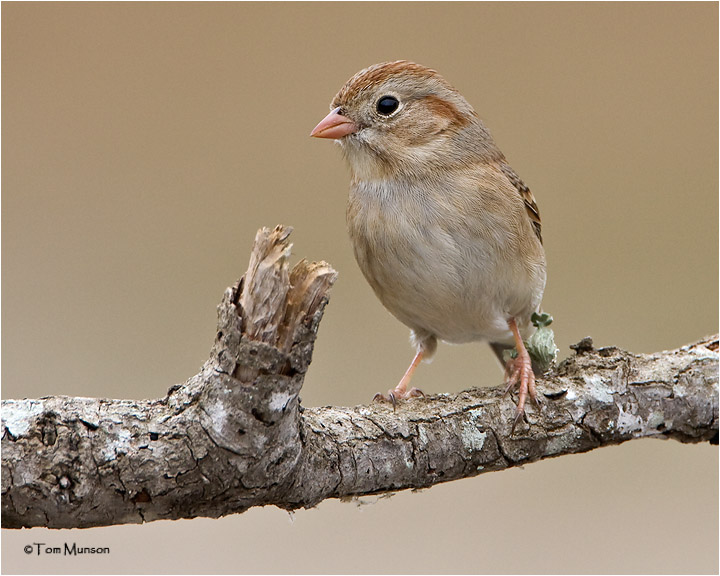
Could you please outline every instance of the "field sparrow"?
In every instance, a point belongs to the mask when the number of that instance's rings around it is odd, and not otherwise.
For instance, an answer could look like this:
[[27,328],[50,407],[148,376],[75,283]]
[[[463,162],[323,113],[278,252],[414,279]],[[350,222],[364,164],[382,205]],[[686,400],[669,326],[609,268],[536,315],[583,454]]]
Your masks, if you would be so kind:
[[509,165],[480,119],[465,98],[435,71],[412,62],[400,61],[376,64],[355,74],[340,90],[331,103],[331,112],[313,129],[311,136],[337,140],[351,169],[351,181],[347,221],[355,256],[362,272],[384,306],[411,330],[411,341],[416,349],[415,357],[397,387],[378,397],[392,402],[423,394],[408,384],[420,360],[430,361],[439,340],[453,343],[487,340],[499,358],[514,344],[518,354],[506,366],[507,389],[518,386],[518,402],[514,426],[523,415],[527,395],[537,402],[531,359],[522,341],[532,333],[531,315],[539,309],[547,277],[539,212],[531,192]]

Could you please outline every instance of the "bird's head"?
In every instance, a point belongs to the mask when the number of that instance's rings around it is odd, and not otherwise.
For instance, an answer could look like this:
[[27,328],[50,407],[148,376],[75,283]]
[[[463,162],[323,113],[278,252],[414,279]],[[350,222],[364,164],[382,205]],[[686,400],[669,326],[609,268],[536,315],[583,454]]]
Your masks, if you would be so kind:
[[375,65],[358,72],[341,88],[331,103],[331,111],[312,131],[311,136],[339,141],[355,177],[376,178],[395,173],[418,175],[441,166],[447,167],[457,163],[467,163],[483,144],[484,129],[475,112],[465,98],[434,70],[408,61],[396,61]]

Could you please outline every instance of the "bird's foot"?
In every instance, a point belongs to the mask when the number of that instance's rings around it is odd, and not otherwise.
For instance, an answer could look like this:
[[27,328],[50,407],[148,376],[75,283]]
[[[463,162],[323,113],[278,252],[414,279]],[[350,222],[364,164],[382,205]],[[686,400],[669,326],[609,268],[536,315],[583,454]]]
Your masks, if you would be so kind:
[[425,397],[425,395],[420,389],[413,387],[409,389],[401,383],[393,389],[390,389],[387,394],[377,393],[373,398],[373,402],[390,402],[393,406],[393,410],[395,410],[398,401],[420,396]]
[[506,381],[507,387],[504,394],[507,394],[513,387],[518,386],[518,402],[516,410],[516,415],[511,430],[512,435],[519,420],[525,416],[524,408],[528,394],[539,409],[540,406],[535,387],[535,378],[530,357],[525,346],[518,328],[515,318],[508,319],[508,326],[512,332],[515,342],[517,352],[517,356],[508,360],[506,367]]
[[518,389],[518,402],[516,410],[516,415],[511,430],[512,435],[518,422],[525,417],[525,405],[528,395],[539,409],[540,406],[535,385],[535,377],[532,368],[532,364],[529,356],[526,351],[525,353],[509,360],[506,367],[506,372],[507,376],[505,382],[507,386],[504,394],[506,394],[517,385]]
[[425,395],[419,388],[408,388],[409,383],[416,368],[420,362],[423,356],[423,351],[419,350],[416,354],[412,362],[401,380],[395,388],[389,390],[387,396],[377,392],[372,401],[382,401],[392,403],[394,412],[396,408],[397,401]]

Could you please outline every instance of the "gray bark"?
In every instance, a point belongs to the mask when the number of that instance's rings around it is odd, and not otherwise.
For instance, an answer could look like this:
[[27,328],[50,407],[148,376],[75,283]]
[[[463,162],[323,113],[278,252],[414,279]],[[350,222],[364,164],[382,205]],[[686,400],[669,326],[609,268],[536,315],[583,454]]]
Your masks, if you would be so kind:
[[396,411],[389,405],[303,409],[298,396],[312,353],[315,337],[336,273],[328,264],[301,262],[289,271],[289,229],[259,230],[248,271],[240,282],[227,290],[218,308],[218,332],[211,354],[200,373],[158,400],[140,401],[61,397],[2,401],[2,527],[9,528],[40,526],[55,528],[88,527],[166,519],[222,516],[269,503],[289,510],[313,506],[326,498],[341,498],[416,488],[644,437],[670,438],[684,442],[718,442],[718,336],[714,336],[675,350],[648,355],[634,354],[613,347],[594,349],[589,338],[574,346],[574,354],[538,381],[542,408],[530,406],[527,419],[510,434],[516,404],[498,388],[473,389],[456,394],[414,399],[399,404]]

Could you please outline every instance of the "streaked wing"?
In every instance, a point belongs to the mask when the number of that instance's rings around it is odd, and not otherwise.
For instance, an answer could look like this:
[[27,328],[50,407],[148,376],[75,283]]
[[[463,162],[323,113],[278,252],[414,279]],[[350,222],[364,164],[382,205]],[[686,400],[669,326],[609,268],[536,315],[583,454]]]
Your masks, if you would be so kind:
[[542,244],[541,227],[541,220],[538,208],[534,197],[531,191],[509,165],[502,161],[499,166],[501,170],[517,190],[522,198],[524,202],[527,213],[532,222],[536,235]]

